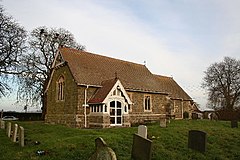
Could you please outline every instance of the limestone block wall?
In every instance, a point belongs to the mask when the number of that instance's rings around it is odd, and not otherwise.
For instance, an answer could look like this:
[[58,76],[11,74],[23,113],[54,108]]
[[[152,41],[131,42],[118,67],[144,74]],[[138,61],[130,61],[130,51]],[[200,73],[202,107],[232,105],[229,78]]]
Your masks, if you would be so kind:
[[[77,86],[72,76],[68,67],[64,66],[54,71],[56,72],[54,73],[47,92],[47,110],[45,120],[45,122],[50,123],[64,124],[68,126],[74,126],[76,123],[75,117],[76,115],[76,106],[78,105],[78,101],[77,99],[78,97]],[[57,82],[60,76],[64,76],[64,99],[62,100],[57,100]]]
[[[77,107],[77,114],[81,114],[84,115],[84,111],[85,97],[85,91],[86,89],[87,96],[86,100],[88,101],[95,93],[96,92],[98,88],[96,87],[90,87],[90,85],[87,89],[87,86],[78,86],[77,89],[77,95],[78,99],[77,104],[78,102]],[[89,107],[87,107],[87,114],[91,113],[89,111]]]
[[91,113],[89,116],[89,128],[109,128],[110,126],[110,116],[108,114],[98,113]]
[[174,100],[174,110],[175,118],[178,119],[182,119],[183,118],[182,115],[183,111],[182,113],[183,109],[183,101],[180,99],[176,99],[178,100]]
[[122,119],[123,117],[123,122],[122,123],[123,127],[131,127],[130,118],[130,116],[128,115],[123,115]]
[[[131,100],[133,103],[134,104],[130,106],[133,107],[130,109],[129,116],[129,121],[131,124],[138,123],[143,123],[147,121],[159,121],[160,116],[166,114],[166,107],[168,103],[168,98],[167,100],[166,95],[162,94],[145,93],[139,92],[130,92],[132,100],[131,98]],[[147,95],[151,97],[151,110],[149,111],[145,111],[144,108],[144,97]]]

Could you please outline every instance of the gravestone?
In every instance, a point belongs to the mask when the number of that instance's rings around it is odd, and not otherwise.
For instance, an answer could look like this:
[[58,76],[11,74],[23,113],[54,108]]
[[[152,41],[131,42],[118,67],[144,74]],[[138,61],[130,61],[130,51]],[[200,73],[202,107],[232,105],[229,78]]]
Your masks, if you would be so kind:
[[191,130],[189,131],[188,142],[188,147],[194,150],[196,150],[203,153],[206,151],[206,145],[207,141],[206,137],[206,133],[202,131],[195,130]]
[[2,119],[3,117],[3,109],[2,109],[0,118]]
[[1,123],[1,129],[5,129],[5,121],[0,120],[2,121],[0,121]]
[[7,125],[6,133],[9,138],[11,135],[11,122],[8,122]]
[[171,121],[169,117],[166,119],[168,124],[170,124]]
[[132,159],[137,160],[151,160],[152,154],[152,141],[148,139],[144,138],[141,136],[137,134],[135,134],[133,136],[133,140],[132,153],[131,155]]
[[100,137],[96,139],[95,138],[95,143],[96,149],[95,153],[88,159],[90,160],[117,160],[115,152],[110,148],[109,148],[104,140]]
[[21,125],[19,128],[19,145],[22,147],[24,147],[24,142],[25,144],[24,139],[24,129]]
[[238,121],[236,120],[232,120],[231,123],[231,128],[238,128]]
[[144,138],[147,138],[147,127],[145,125],[141,125],[139,126],[138,127],[138,135]]
[[165,128],[167,127],[167,120],[164,118],[160,118],[160,127]]
[[196,113],[192,113],[192,118],[193,120],[197,120],[198,118],[198,114]]
[[14,124],[12,137],[12,141],[15,142],[16,142],[17,137],[18,125],[16,124]]

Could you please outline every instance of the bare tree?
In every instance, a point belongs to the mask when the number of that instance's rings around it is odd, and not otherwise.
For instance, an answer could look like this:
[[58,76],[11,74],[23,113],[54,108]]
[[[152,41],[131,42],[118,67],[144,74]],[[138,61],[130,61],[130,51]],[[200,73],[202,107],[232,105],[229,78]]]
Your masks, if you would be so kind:
[[221,62],[212,64],[205,72],[205,74],[203,86],[204,87],[208,90],[209,100],[212,105],[214,109],[218,109],[222,108],[223,109],[232,110],[235,108],[239,107],[240,99],[240,60],[228,57],[225,57],[223,61]]
[[18,100],[24,101],[28,106],[32,106],[37,103],[43,105],[43,111],[44,109],[44,100],[45,96],[44,94],[44,90],[48,81],[50,77],[51,69],[52,64],[56,54],[58,47],[63,46],[75,48],[83,51],[84,47],[77,43],[73,35],[68,31],[62,28],[58,29],[49,29],[45,27],[38,27],[32,31],[29,37],[29,48],[27,52],[21,57],[22,69],[23,73],[19,77]]
[[4,9],[0,4],[0,98],[6,95],[11,88],[8,84],[7,81],[9,79],[9,75],[12,74],[20,74],[18,70],[19,66],[19,58],[25,48],[26,32],[23,27],[22,27],[10,16],[5,13]]

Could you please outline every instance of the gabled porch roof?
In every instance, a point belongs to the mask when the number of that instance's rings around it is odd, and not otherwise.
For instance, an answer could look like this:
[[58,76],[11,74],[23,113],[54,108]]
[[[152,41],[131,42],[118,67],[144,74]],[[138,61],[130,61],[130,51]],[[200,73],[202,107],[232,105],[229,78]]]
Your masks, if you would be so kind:
[[88,102],[88,104],[94,104],[105,103],[106,101],[106,100],[111,93],[111,91],[115,88],[113,87],[120,89],[123,95],[122,95],[126,100],[129,103],[127,104],[132,104],[132,103],[126,92],[119,79],[118,78],[114,78],[114,79],[107,80],[102,82],[102,87],[98,89],[91,99]]

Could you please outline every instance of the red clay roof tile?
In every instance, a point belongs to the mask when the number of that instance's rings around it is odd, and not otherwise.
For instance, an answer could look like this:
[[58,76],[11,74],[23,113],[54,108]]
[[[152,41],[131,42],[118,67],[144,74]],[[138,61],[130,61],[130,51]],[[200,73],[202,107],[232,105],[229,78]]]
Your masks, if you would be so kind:
[[138,64],[117,59],[99,55],[91,53],[85,51],[81,51],[74,49],[64,47],[59,49],[63,59],[67,62],[76,82],[79,84],[93,85],[97,85],[102,86],[102,82],[107,80],[114,79],[117,73],[117,75],[126,90],[136,90],[144,92],[152,92],[171,93],[171,97],[172,96],[176,98],[191,99],[174,80],[168,77],[161,76],[157,76],[153,74],[147,69],[145,65]]
[[89,103],[99,103],[103,102],[105,98],[106,98],[108,94],[116,83],[118,79],[116,78],[114,78],[114,79],[103,81],[101,85],[102,85],[102,87],[98,89],[94,96],[87,102]]

